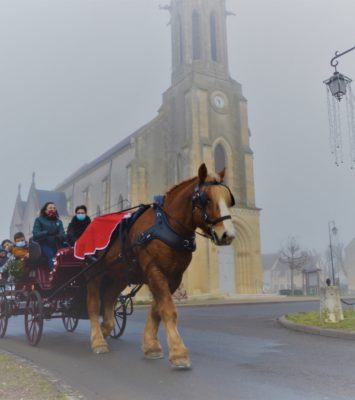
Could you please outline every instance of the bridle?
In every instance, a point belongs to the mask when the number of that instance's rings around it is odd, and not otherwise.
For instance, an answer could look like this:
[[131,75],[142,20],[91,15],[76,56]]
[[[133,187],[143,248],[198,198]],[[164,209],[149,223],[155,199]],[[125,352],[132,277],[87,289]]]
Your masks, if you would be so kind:
[[218,242],[217,234],[213,228],[215,225],[226,220],[232,219],[231,215],[223,216],[215,219],[211,219],[207,213],[207,208],[209,200],[207,193],[201,189],[207,186],[221,186],[225,187],[228,191],[231,197],[232,202],[231,206],[235,206],[235,200],[233,195],[229,187],[223,183],[215,181],[209,182],[200,183],[196,186],[194,190],[194,194],[192,200],[192,213],[196,209],[200,209],[202,219],[207,226],[209,235],[210,235],[214,242]]

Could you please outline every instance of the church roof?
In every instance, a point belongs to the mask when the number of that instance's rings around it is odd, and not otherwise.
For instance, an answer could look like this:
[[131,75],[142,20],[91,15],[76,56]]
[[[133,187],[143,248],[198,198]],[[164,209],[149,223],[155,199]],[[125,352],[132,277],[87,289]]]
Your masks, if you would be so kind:
[[27,202],[25,201],[20,200],[18,203],[18,210],[21,216],[23,216],[26,208]]
[[100,156],[92,161],[84,165],[58,185],[56,186],[55,190],[61,189],[83,175],[102,163],[126,147],[130,145],[132,138],[137,137],[143,133],[147,127],[147,126],[152,125],[159,119],[160,115],[158,114],[154,119],[140,127],[140,128],[122,140],[114,146],[105,152]]
[[58,185],[57,185],[56,189],[61,188],[66,185],[75,180],[82,175],[94,168],[102,162],[108,159],[115,154],[129,145],[131,140],[135,132],[121,141],[116,145],[107,151],[97,158],[81,167],[75,172]]
[[35,192],[36,193],[40,209],[47,202],[52,202],[56,205],[58,212],[60,216],[68,216],[67,207],[67,203],[66,196],[64,192],[41,190],[36,189]]
[[270,254],[262,254],[262,262],[264,270],[271,270],[277,263],[279,258],[279,254],[277,253],[272,253]]

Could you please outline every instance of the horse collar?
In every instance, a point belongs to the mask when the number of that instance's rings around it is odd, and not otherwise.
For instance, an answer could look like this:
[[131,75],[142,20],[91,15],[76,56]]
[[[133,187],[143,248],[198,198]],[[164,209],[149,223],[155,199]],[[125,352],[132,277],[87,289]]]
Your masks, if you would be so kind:
[[153,208],[155,209],[155,224],[145,231],[140,234],[134,243],[140,246],[148,244],[152,239],[157,239],[163,242],[175,250],[180,251],[185,251],[192,252],[196,250],[195,233],[189,237],[183,237],[172,228],[168,222],[166,214],[163,208],[164,204],[164,196],[155,196]]

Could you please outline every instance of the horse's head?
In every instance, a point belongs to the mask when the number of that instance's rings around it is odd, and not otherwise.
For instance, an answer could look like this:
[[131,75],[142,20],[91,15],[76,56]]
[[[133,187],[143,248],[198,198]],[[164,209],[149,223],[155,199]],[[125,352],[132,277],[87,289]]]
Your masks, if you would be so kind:
[[235,203],[234,198],[228,186],[223,183],[223,179],[226,171],[224,170],[217,174],[212,174],[208,173],[206,165],[202,164],[199,169],[198,174],[199,181],[194,190],[193,203],[193,212],[196,225],[206,233],[216,245],[229,245],[235,237],[235,231],[229,211],[229,207],[232,207]]

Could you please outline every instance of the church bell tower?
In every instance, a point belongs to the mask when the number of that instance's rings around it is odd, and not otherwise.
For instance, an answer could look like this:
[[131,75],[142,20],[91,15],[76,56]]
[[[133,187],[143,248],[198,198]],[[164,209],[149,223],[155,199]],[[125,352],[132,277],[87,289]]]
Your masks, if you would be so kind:
[[228,59],[226,29],[226,17],[225,0],[172,0],[171,5],[172,50],[172,78],[173,84],[182,79],[191,72],[198,72],[207,74],[224,79],[228,78]]
[[247,113],[247,101],[243,95],[241,85],[230,77],[228,61],[227,30],[227,13],[225,0],[171,0],[169,5],[162,7],[170,12],[171,19],[172,55],[172,71],[171,86],[163,95],[161,114],[166,116],[165,123],[167,160],[165,164],[166,181],[169,186],[187,177],[196,175],[199,165],[204,161],[211,170],[219,171],[226,167],[226,181],[237,199],[237,205],[232,210],[232,217],[238,236],[232,245],[224,248],[218,248],[205,240],[199,242],[197,254],[193,258],[193,265],[187,272],[188,292],[195,294],[207,292],[225,296],[241,293],[261,293],[263,280],[261,266],[259,218],[259,210],[255,204],[253,161],[253,153],[250,147],[250,136]]

